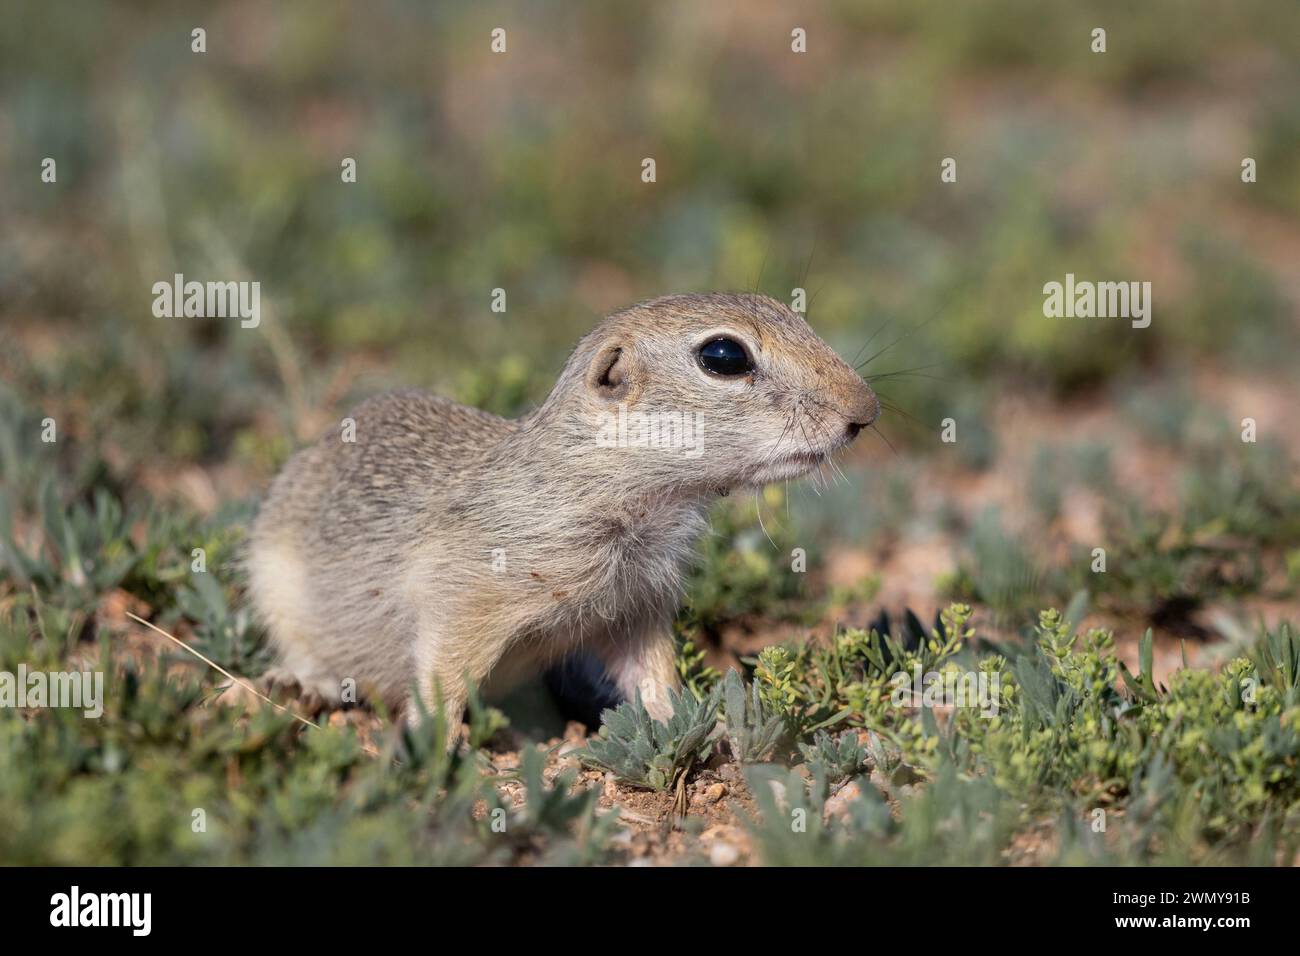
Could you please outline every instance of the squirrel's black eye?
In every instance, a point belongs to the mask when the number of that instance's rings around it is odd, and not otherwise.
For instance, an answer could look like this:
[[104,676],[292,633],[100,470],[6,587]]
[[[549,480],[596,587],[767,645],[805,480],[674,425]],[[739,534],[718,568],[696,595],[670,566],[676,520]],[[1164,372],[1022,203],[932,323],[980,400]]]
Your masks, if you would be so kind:
[[721,337],[704,344],[700,349],[699,354],[701,365],[707,370],[715,374],[726,376],[739,376],[753,371],[753,365],[744,346],[730,338]]

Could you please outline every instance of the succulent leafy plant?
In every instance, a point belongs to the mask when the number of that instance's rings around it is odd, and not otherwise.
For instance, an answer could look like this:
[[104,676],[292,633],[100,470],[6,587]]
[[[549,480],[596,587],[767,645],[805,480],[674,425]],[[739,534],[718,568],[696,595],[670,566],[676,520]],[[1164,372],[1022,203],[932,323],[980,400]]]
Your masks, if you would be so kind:
[[890,747],[875,732],[869,732],[867,750],[875,769],[888,778],[904,766],[899,751]]
[[245,675],[261,674],[272,661],[272,652],[253,621],[251,612],[247,606],[232,605],[225,588],[213,572],[192,574],[190,582],[176,589],[177,609],[194,622],[195,646],[224,666],[232,668]]
[[672,788],[693,764],[707,760],[711,754],[715,735],[721,687],[716,687],[704,700],[698,700],[690,693],[667,692],[674,713],[667,723],[652,719],[638,695],[636,699],[603,712],[601,730],[577,756],[585,764],[611,771],[622,781],[635,786],[662,791]]
[[784,724],[780,714],[774,712],[763,702],[758,683],[746,684],[735,669],[730,669],[723,682],[723,696],[726,731],[733,757],[741,763],[756,763],[767,759],[774,751],[781,738]]
[[39,497],[40,543],[27,551],[15,541],[12,531],[12,504],[6,495],[0,494],[0,567],[22,585],[33,586],[65,603],[90,605],[95,596],[115,587],[130,573],[138,557],[128,535],[130,527],[139,515],[125,512],[119,500],[102,488],[96,488],[93,509],[80,501],[64,507],[54,482],[48,481],[42,485]]
[[868,749],[860,743],[856,731],[845,731],[835,736],[823,729],[815,733],[812,745],[799,742],[799,750],[810,767],[820,767],[832,786],[845,782],[865,769],[868,758]]

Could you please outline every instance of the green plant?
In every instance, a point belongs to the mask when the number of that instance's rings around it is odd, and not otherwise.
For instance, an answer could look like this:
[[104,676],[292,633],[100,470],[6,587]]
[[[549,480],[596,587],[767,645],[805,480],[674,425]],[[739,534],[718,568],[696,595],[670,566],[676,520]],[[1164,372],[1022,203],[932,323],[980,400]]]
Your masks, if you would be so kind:
[[758,763],[769,757],[776,748],[780,740],[784,724],[780,715],[771,713],[763,700],[757,683],[746,684],[735,669],[729,669],[723,681],[723,703],[726,731],[733,758],[742,763]]
[[[571,768],[558,772],[548,785],[545,778],[546,750],[527,746],[521,754],[520,778],[525,786],[525,800],[504,830],[512,835],[517,848],[543,849],[548,864],[588,864],[598,862],[605,856],[610,838],[618,826],[618,811],[602,814],[597,811],[597,789],[583,789],[576,793],[572,792],[577,780],[577,771]],[[499,821],[506,810],[494,805],[488,815]]]
[[[907,747],[912,758],[911,747],[934,747],[933,737],[924,733],[920,722],[897,710],[892,700],[897,674],[938,671],[951,665],[974,632],[969,625],[971,608],[956,603],[942,612],[928,633],[912,613],[907,612],[897,635],[883,635],[878,629],[845,629],[826,642],[780,645],[764,649],[756,660],[755,679],[765,705],[782,719],[791,742],[805,741],[818,731],[846,721],[858,726],[889,727],[899,746]],[[888,628],[889,621],[882,617],[880,625]]]
[[19,586],[38,588],[48,600],[85,609],[92,605],[95,597],[120,584],[132,570],[137,560],[137,553],[130,539],[130,528],[138,515],[125,512],[119,500],[102,488],[95,490],[92,508],[78,501],[64,507],[53,481],[45,481],[39,496],[39,533],[36,544],[30,549],[21,548],[15,541],[11,505],[4,493],[0,491],[0,554],[7,572]]
[[661,791],[672,788],[691,767],[708,759],[712,749],[720,700],[720,688],[716,688],[704,700],[698,700],[688,693],[679,694],[669,688],[667,692],[673,715],[666,723],[651,718],[640,697],[603,712],[601,729],[577,755],[583,763],[614,772],[617,778],[632,785]]
[[233,608],[225,590],[213,571],[191,574],[189,582],[176,589],[177,609],[194,623],[195,647],[219,664],[244,676],[256,676],[264,671],[272,662],[272,652],[258,629],[254,626],[250,609],[245,605]]
[[509,720],[503,712],[497,708],[486,704],[477,685],[473,681],[467,683],[468,741],[471,748],[476,749],[486,746],[502,731],[509,727]]
[[798,866],[846,864],[853,861],[843,858],[843,841],[837,841],[834,828],[826,823],[824,811],[828,787],[822,768],[814,768],[812,779],[806,781],[798,772],[771,765],[760,765],[746,769],[746,780],[759,812],[759,819],[750,821],[749,826],[763,860],[768,864]]
[[506,849],[472,812],[486,792],[475,764],[447,751],[437,719],[395,725],[378,738],[379,756],[367,750],[350,727],[307,727],[269,707],[244,712],[206,701],[210,689],[202,669],[177,669],[162,658],[112,663],[106,641],[96,669],[104,671],[104,716],[92,721],[67,708],[50,708],[29,721],[12,708],[0,708],[0,814],[19,827],[0,832],[0,857],[8,862],[82,865],[279,863],[300,864],[462,864],[489,862]]
[[824,768],[824,774],[833,787],[857,775],[865,769],[869,755],[868,748],[860,744],[857,731],[845,731],[836,736],[820,729],[815,733],[812,745],[800,743],[799,749],[807,764]]
[[889,780],[897,771],[904,768],[901,752],[896,748],[891,747],[874,732],[868,732],[867,752],[874,768]]
[[828,716],[820,711],[810,711],[810,699],[798,651],[793,652],[788,646],[776,645],[762,650],[755,661],[754,684],[766,710],[778,716],[782,723],[788,740],[797,740],[816,727],[833,723],[848,714]]
[[1250,659],[1257,672],[1266,677],[1273,688],[1282,695],[1283,706],[1288,710],[1300,704],[1300,630],[1293,628],[1290,622],[1284,621],[1275,629],[1265,631],[1262,637],[1256,644]]
[[712,690],[720,678],[718,671],[705,663],[706,654],[702,649],[698,648],[693,640],[685,639],[678,645],[676,664],[678,674],[683,683],[697,699],[702,699]]
[[[791,524],[778,510],[770,518],[765,515],[783,500],[781,490],[769,487],[761,496],[725,500],[711,513],[711,532],[700,541],[701,558],[689,581],[686,604],[680,618],[686,626],[714,634],[730,621],[761,616],[790,619],[798,615],[798,599],[804,596],[803,582],[808,575],[791,571],[790,555],[798,543]],[[763,509],[764,517],[760,519],[758,510]]]

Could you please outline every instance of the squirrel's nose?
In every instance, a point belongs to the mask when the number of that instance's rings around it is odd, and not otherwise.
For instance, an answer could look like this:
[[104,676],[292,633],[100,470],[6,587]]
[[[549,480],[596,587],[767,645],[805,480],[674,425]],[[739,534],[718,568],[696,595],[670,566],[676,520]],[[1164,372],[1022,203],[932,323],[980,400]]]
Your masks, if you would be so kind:
[[854,397],[853,405],[846,415],[848,420],[847,433],[849,440],[855,439],[862,429],[869,426],[878,418],[881,408],[879,399],[866,383],[862,382]]
[[869,385],[853,369],[843,366],[833,388],[834,402],[846,422],[846,434],[849,441],[853,440],[863,428],[869,427],[879,416],[881,408],[879,399]]
[[880,401],[874,392],[866,383],[862,382],[857,392],[853,406],[848,415],[850,435],[855,436],[862,428],[870,426],[879,416],[881,409]]

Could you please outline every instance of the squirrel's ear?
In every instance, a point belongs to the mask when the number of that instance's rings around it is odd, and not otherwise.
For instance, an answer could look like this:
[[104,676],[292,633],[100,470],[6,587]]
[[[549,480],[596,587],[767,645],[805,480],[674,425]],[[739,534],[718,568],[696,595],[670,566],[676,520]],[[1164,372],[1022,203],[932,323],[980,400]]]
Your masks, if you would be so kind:
[[592,392],[604,399],[617,400],[626,398],[633,387],[634,361],[629,351],[618,345],[611,344],[603,347],[598,351],[589,368],[587,379],[587,383]]

